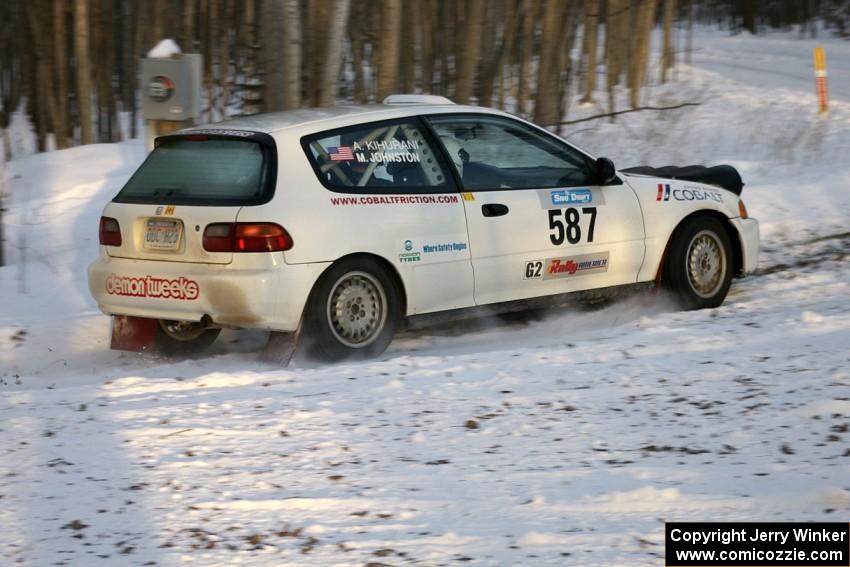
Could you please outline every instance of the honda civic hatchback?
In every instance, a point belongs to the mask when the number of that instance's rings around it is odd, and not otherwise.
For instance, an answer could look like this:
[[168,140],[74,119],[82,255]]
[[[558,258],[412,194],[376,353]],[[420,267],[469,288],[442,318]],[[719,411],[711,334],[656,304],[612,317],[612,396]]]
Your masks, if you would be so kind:
[[113,348],[156,348],[165,353],[198,351],[210,345],[222,328],[253,328],[295,334],[310,352],[325,360],[371,357],[384,351],[401,325],[483,311],[495,312],[556,305],[565,300],[613,295],[636,288],[664,287],[688,310],[721,305],[734,278],[755,270],[758,258],[758,222],[748,216],[740,195],[744,183],[731,166],[616,169],[610,159],[594,157],[541,127],[495,109],[456,105],[441,96],[393,95],[378,105],[299,110],[248,117],[158,137],[156,147],[104,211],[100,223],[100,256],[89,268],[89,287],[101,310],[113,318]]

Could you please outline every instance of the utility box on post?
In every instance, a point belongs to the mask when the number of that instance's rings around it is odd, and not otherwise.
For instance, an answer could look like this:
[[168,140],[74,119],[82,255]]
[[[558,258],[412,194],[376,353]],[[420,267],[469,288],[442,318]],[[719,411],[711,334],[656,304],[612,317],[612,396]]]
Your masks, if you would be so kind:
[[[199,54],[185,54],[179,52],[179,47],[169,40],[165,40],[141,60],[142,117],[147,121],[147,145],[149,152],[153,147],[154,140],[157,136],[195,125],[195,119],[200,115],[200,99],[202,87],[203,56]],[[164,44],[166,48],[173,46],[172,50],[160,49]],[[165,56],[152,56],[164,52]]]

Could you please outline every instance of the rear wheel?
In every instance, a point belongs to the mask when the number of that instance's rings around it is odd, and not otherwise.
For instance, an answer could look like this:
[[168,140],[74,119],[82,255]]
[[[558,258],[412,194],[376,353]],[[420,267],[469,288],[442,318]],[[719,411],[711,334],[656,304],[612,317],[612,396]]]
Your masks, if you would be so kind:
[[197,322],[174,321],[168,320],[159,320],[158,325],[156,341],[157,352],[166,356],[184,356],[201,353],[213,344],[222,329],[209,328],[202,324]]
[[732,253],[730,241],[724,226],[716,219],[704,215],[688,220],[675,234],[669,250],[665,266],[663,281],[664,286],[673,293],[683,308],[688,309],[712,308],[720,305],[725,298],[731,285],[732,273]]
[[322,276],[314,289],[307,307],[304,329],[309,348],[313,355],[321,359],[331,361],[368,358],[381,354],[388,346],[397,330],[401,314],[400,291],[395,281],[379,263],[366,258],[344,260],[334,265]]

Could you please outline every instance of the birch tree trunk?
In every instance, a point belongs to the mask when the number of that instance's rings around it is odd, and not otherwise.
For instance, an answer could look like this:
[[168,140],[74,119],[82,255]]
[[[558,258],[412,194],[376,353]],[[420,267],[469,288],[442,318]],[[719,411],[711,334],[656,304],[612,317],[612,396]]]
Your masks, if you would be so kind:
[[583,45],[583,49],[584,67],[585,71],[584,94],[582,101],[588,103],[593,102],[593,96],[596,86],[597,46],[598,42],[597,37],[599,14],[599,0],[585,0],[584,36]]
[[499,64],[498,90],[497,105],[500,109],[505,109],[505,91],[513,92],[513,84],[514,76],[512,72],[515,40],[517,25],[517,12],[518,4],[517,0],[506,0],[503,28],[504,41]]
[[675,54],[674,52],[672,26],[677,6],[676,0],[664,0],[663,40],[661,60],[661,83],[663,84],[667,82],[668,71],[673,67]]
[[529,79],[531,63],[533,52],[533,35],[536,24],[537,6],[537,0],[523,0],[522,8],[523,18],[522,34],[520,44],[518,78],[518,89],[516,103],[516,112],[521,115],[525,114],[526,110],[529,88]]
[[632,108],[637,108],[640,104],[640,94],[645,82],[650,48],[651,36],[656,7],[656,0],[643,0],[640,5],[636,19],[635,40],[635,47],[632,52],[630,64],[631,71],[630,76],[630,104]]
[[301,75],[302,47],[301,22],[298,0],[282,0],[283,45],[282,50],[282,109],[294,109],[300,107],[302,90]]
[[81,136],[81,144],[87,144],[92,143],[91,83],[91,73],[89,49],[88,4],[88,0],[75,0],[74,21],[74,41],[76,62],[77,98],[79,105]]
[[338,79],[342,64],[345,41],[345,34],[347,29],[350,9],[350,0],[335,0],[328,29],[325,61],[321,78],[321,94],[319,100],[319,106],[331,106],[335,103],[338,90]]

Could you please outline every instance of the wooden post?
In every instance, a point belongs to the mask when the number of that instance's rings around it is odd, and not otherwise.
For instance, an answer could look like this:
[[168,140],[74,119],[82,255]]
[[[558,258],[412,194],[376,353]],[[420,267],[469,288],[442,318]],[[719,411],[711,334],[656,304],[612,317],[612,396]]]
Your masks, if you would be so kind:
[[819,112],[824,115],[828,110],[827,71],[825,49],[821,47],[814,48],[814,57],[816,84],[819,104]]

